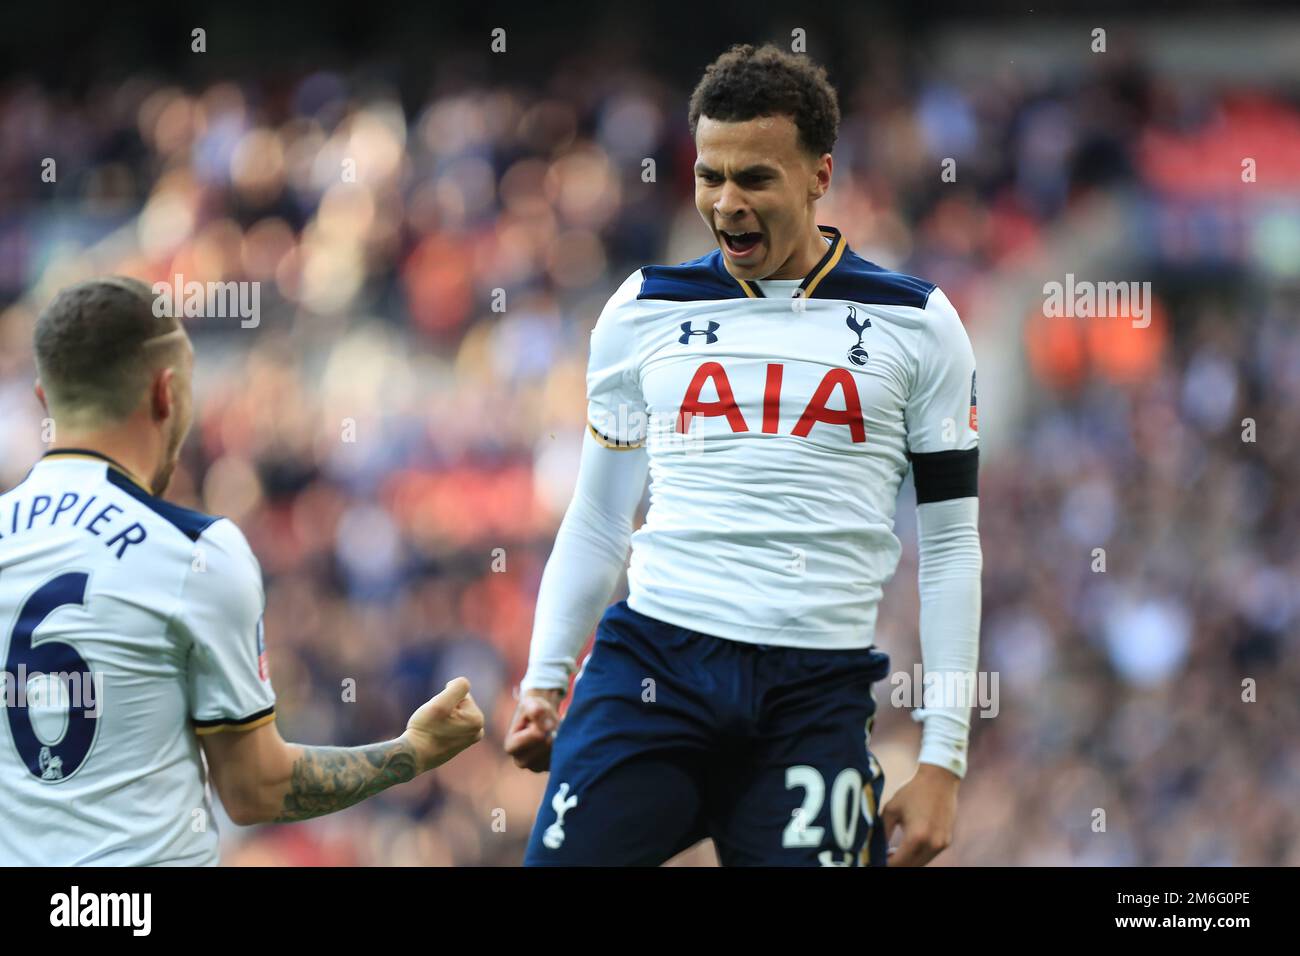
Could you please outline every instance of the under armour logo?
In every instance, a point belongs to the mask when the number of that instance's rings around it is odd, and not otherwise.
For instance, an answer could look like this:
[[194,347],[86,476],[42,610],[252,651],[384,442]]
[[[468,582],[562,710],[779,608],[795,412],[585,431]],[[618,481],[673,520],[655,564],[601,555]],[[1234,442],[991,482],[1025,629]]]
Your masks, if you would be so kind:
[[856,316],[856,309],[852,306],[848,306],[847,326],[853,331],[857,333],[857,343],[848,350],[847,356],[852,363],[859,366],[864,366],[868,359],[868,353],[862,343],[862,334],[866,329],[872,327],[869,317],[858,323]]
[[720,326],[718,322],[709,320],[707,329],[699,330],[692,329],[692,323],[688,321],[681,324],[681,328],[683,333],[678,339],[681,344],[689,344],[690,337],[694,335],[706,335],[706,344],[713,344],[718,341],[718,337],[715,333]]
[[559,849],[566,837],[563,829],[564,815],[578,803],[577,795],[568,798],[569,784],[565,782],[561,784],[552,800],[551,805],[556,814],[556,821],[545,829],[542,843],[548,848],[554,850]]

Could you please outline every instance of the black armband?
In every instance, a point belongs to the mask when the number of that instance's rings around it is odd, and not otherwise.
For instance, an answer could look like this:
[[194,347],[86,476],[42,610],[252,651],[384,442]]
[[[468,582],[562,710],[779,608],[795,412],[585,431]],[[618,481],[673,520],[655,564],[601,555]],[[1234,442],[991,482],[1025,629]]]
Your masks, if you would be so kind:
[[911,458],[918,504],[968,497],[978,497],[978,446],[970,449],[925,453],[911,453]]

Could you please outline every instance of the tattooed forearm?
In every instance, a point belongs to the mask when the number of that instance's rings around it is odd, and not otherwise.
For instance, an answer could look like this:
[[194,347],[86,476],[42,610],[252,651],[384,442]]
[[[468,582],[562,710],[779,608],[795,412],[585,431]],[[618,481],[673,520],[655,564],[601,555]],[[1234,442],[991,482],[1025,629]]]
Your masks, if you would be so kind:
[[356,748],[324,747],[303,747],[301,756],[294,763],[288,792],[276,822],[293,822],[338,811],[370,797],[393,785],[411,780],[417,773],[415,753],[407,743],[400,739]]

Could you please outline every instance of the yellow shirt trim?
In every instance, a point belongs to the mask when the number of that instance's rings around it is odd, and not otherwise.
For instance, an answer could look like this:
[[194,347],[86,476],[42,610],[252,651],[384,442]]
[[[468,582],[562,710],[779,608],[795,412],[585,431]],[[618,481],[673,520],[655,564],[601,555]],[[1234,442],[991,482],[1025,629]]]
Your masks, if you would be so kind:
[[199,727],[194,728],[194,732],[200,736],[229,731],[246,732],[257,728],[275,720],[275,712],[253,721],[246,723],[225,723],[211,726]]
[[643,447],[643,443],[639,443],[635,445],[627,444],[620,444],[611,442],[592,425],[592,424],[588,423],[589,431],[596,440],[605,447],[618,451],[633,450]]

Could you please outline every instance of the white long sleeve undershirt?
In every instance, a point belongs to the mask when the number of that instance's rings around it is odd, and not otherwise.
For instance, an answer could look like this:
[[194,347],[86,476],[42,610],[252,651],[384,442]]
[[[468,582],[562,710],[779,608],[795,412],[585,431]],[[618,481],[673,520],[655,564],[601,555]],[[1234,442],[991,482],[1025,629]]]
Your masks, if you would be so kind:
[[584,436],[577,483],[542,576],[535,614],[529,664],[520,687],[567,689],[578,656],[606,607],[627,561],[633,519],[644,492],[648,471],[648,457],[644,447],[614,450],[600,444],[587,429]]
[[[920,602],[919,627],[923,670],[927,675],[960,674],[974,688],[979,646],[982,554],[978,532],[978,497],[967,497],[918,504],[918,582]],[[944,767],[961,778],[966,774],[971,700],[942,702],[913,711],[913,718],[924,723],[919,761]]]

